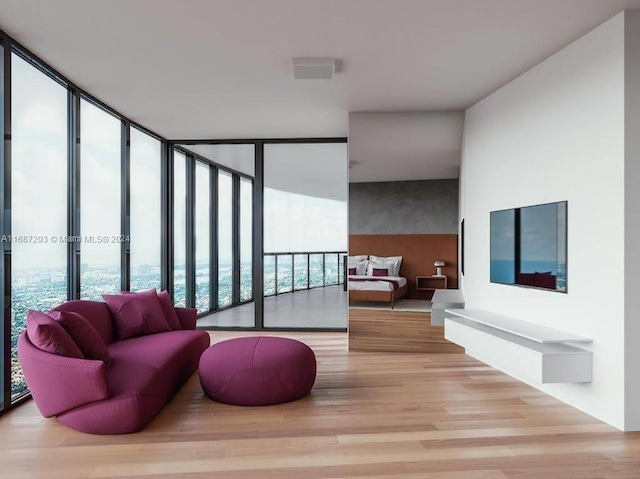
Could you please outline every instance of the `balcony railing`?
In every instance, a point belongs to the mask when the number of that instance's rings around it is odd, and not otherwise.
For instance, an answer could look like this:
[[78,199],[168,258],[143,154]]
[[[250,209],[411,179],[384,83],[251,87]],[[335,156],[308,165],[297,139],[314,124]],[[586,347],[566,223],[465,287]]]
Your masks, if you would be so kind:
[[271,296],[322,287],[344,284],[344,259],[347,253],[346,251],[331,251],[327,252],[288,252],[264,253],[264,296]]

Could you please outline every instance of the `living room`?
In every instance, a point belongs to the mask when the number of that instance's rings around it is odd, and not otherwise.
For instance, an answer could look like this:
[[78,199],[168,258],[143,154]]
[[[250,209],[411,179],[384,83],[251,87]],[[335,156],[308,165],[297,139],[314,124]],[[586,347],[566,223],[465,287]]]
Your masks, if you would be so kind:
[[[11,133],[11,91],[27,86],[8,82],[13,49],[60,76],[64,111],[68,91],[77,92],[78,112],[85,101],[98,99],[118,113],[128,129],[157,134],[158,149],[196,139],[252,144],[260,151],[271,141],[349,141],[349,112],[464,111],[464,134],[460,148],[458,225],[464,220],[464,273],[456,274],[468,308],[483,309],[593,339],[583,347],[593,354],[593,381],[582,384],[526,384],[463,354],[375,353],[349,352],[344,331],[210,331],[211,344],[247,336],[286,336],[310,345],[319,367],[311,394],[287,404],[252,408],[213,402],[204,395],[196,372],[140,433],[111,436],[83,434],[41,415],[32,400],[11,407],[11,284],[4,284],[3,401],[0,431],[7,441],[0,454],[9,477],[497,477],[632,477],[639,466],[636,452],[640,422],[640,378],[634,371],[639,359],[635,268],[640,262],[634,247],[640,229],[636,193],[640,81],[640,1],[516,2],[512,1],[410,2],[310,2],[303,6],[287,1],[137,2],[116,5],[70,1],[50,5],[36,1],[0,2],[4,65],[4,130]],[[497,284],[490,282],[490,214],[494,211],[567,201],[567,293]],[[291,57],[336,55],[334,80],[296,83],[291,72]],[[216,68],[205,61],[203,50],[232,43],[240,44],[215,59],[232,73],[222,75],[213,95],[203,97],[202,88],[215,84]],[[57,278],[70,300],[84,285],[64,268]],[[67,206],[74,192],[57,186],[54,167],[49,193]],[[2,234],[15,234],[19,227],[17,214],[2,216]],[[3,210],[10,208],[11,187],[22,188],[3,173]],[[13,136],[7,137],[2,171],[20,171],[9,160]],[[4,245],[3,278],[11,271],[11,249]],[[195,304],[195,268],[193,285],[186,287],[187,302]],[[75,255],[72,241],[61,248],[64,259]],[[50,120],[65,136],[73,126]],[[168,222],[158,215],[158,226],[165,236]],[[171,256],[163,258],[165,271],[175,267]],[[287,79],[269,90],[270,81],[281,75]],[[62,233],[68,235],[67,222],[53,222]],[[173,277],[163,272],[158,291]],[[60,162],[75,157],[63,147]],[[263,58],[238,57],[243,49]],[[261,314],[262,299],[255,297],[256,314]],[[157,236],[158,251],[169,251]],[[415,176],[391,181],[426,180]],[[252,76],[265,80],[264,84],[251,83]],[[439,50],[416,57],[418,50]]]

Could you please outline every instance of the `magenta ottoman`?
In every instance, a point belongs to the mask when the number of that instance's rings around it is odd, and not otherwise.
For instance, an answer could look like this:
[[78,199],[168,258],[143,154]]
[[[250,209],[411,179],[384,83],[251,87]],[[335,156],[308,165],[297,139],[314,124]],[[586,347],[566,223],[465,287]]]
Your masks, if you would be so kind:
[[313,351],[305,344],[292,339],[276,337],[243,337],[220,342],[211,346],[202,354],[199,364],[199,374],[201,385],[206,395],[213,400],[223,403],[246,406],[261,406],[292,401],[307,395],[315,382],[316,370],[316,360]]

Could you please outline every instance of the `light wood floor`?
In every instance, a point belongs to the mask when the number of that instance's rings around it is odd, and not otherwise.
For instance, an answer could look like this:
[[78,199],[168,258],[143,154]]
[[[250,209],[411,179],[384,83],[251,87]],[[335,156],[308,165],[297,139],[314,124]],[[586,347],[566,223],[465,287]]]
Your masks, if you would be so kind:
[[[145,430],[129,436],[88,436],[41,417],[31,401],[0,418],[0,478],[67,478],[231,479],[246,478],[267,479],[365,479],[432,478],[436,479],[553,478],[640,478],[640,434],[622,433],[462,354],[348,352],[346,333],[285,334],[309,343],[317,355],[319,369],[316,384],[310,396],[292,403],[258,408],[247,408],[213,403],[202,394],[196,374]],[[214,342],[248,333],[215,333]]]
[[464,349],[444,339],[444,327],[431,326],[431,311],[410,311],[354,308],[349,307],[349,326],[348,331],[350,351],[377,351],[427,353],[464,353]]

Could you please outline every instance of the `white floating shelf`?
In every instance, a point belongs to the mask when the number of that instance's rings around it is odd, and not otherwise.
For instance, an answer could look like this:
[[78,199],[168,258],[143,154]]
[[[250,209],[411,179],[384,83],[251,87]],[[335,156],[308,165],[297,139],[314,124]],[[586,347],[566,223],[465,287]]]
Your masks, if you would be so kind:
[[483,310],[446,310],[445,327],[445,339],[464,347],[467,354],[493,367],[524,381],[539,383],[579,383],[592,381],[592,352],[567,344],[567,342],[589,342],[593,340],[538,326],[534,324],[498,315],[496,321],[491,320],[492,312]]
[[592,343],[592,339],[580,336],[543,326],[501,315],[489,311],[478,309],[446,309],[445,313],[450,313],[454,315],[468,319],[474,322],[479,323],[526,338],[539,343],[564,343],[569,342]]

